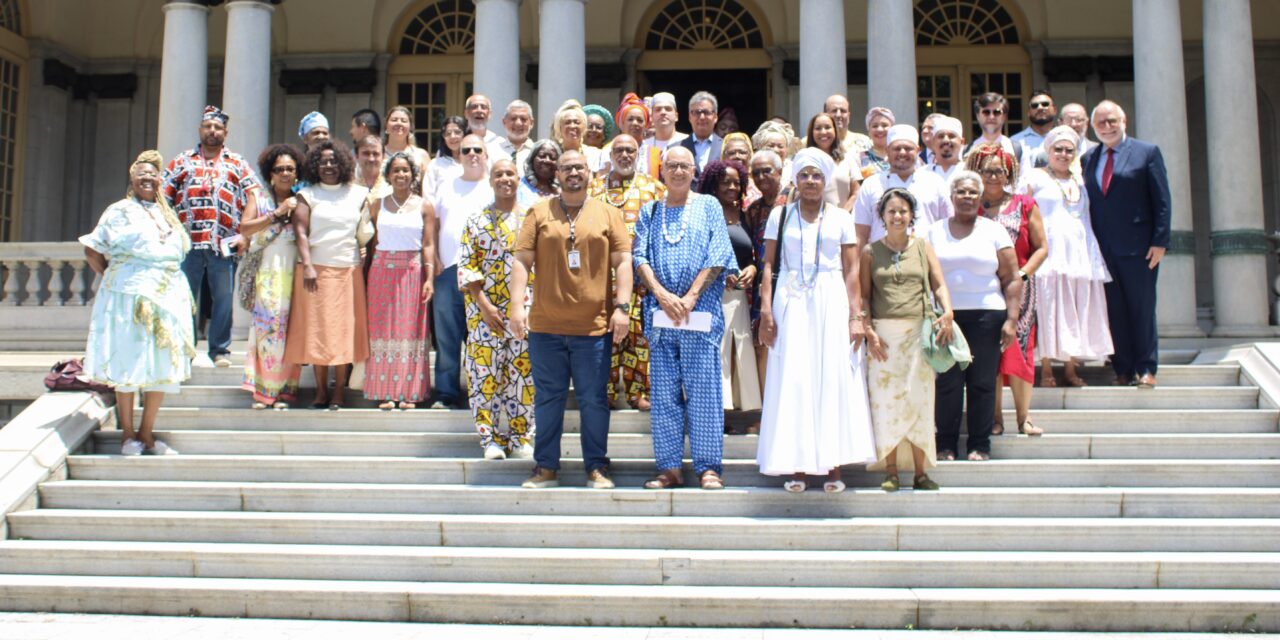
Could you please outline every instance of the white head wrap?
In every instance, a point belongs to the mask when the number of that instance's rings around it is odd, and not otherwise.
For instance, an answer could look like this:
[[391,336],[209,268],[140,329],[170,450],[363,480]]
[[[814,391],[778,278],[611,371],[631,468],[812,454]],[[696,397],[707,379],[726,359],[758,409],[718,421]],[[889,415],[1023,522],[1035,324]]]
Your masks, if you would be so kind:
[[959,137],[963,137],[963,125],[959,119],[949,116],[944,115],[935,119],[934,124],[934,135],[944,131],[949,131]]
[[1047,154],[1052,154],[1052,147],[1057,141],[1065,139],[1069,141],[1075,146],[1079,147],[1079,137],[1075,130],[1067,125],[1060,125],[1051,130],[1044,138],[1043,144],[1043,148]]
[[792,160],[792,171],[793,179],[798,183],[798,177],[801,171],[809,167],[815,167],[822,173],[825,183],[829,183],[835,168],[835,162],[828,153],[817,148],[809,147],[803,149],[796,153]]
[[896,119],[892,111],[885,107],[873,107],[867,112],[865,120],[866,126],[869,130],[872,119],[878,116],[882,116],[886,118],[890,121],[891,125],[896,123]]
[[894,142],[904,140],[909,141],[914,145],[919,146],[919,134],[915,127],[905,124],[895,124],[888,131],[886,141],[886,145],[892,145]]
[[327,119],[323,114],[313,111],[304,116],[300,122],[298,132],[299,138],[304,138],[312,130],[318,127],[323,127],[329,130],[329,123]]

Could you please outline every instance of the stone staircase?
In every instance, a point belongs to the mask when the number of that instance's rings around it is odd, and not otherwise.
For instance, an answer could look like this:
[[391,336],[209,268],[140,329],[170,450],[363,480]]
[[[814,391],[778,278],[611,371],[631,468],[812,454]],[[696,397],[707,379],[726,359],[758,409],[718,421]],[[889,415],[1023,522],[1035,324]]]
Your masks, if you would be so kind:
[[[118,431],[97,432],[92,452],[68,458],[68,479],[42,484],[36,509],[9,514],[10,540],[0,541],[0,610],[55,611],[250,617],[575,625],[1160,631],[1280,631],[1280,411],[1260,407],[1260,389],[1244,383],[1238,365],[1162,367],[1160,388],[1036,389],[1034,417],[1049,435],[996,437],[990,463],[944,462],[931,474],[945,488],[933,493],[882,493],[878,475],[851,470],[847,493],[790,495],[756,472],[754,436],[726,436],[726,491],[643,491],[638,485],[654,472],[647,414],[621,410],[613,415],[610,449],[617,491],[583,489],[576,412],[567,416],[561,490],[519,490],[533,461],[483,461],[466,411],[251,411],[236,370],[202,370],[161,412],[159,435],[184,453],[177,457],[120,458]],[[1106,374],[1094,368],[1085,377],[1100,385]]]

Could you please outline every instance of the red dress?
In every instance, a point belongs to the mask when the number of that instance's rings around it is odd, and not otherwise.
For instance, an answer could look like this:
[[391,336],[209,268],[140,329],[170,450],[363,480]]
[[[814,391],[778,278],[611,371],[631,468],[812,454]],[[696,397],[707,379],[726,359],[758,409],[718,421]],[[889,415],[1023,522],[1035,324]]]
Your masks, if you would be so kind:
[[[1036,295],[1035,276],[1030,276],[1023,284],[1018,323],[1016,329],[1016,341],[1007,348],[1002,355],[998,373],[1003,376],[1007,385],[1009,375],[1016,376],[1030,383],[1034,382],[1035,367],[1036,319]],[[983,213],[1001,224],[1010,234],[1019,268],[1024,266],[1034,250],[1029,239],[1029,217],[1036,203],[1033,197],[1025,194],[1015,194],[1008,205],[999,215],[993,216]]]

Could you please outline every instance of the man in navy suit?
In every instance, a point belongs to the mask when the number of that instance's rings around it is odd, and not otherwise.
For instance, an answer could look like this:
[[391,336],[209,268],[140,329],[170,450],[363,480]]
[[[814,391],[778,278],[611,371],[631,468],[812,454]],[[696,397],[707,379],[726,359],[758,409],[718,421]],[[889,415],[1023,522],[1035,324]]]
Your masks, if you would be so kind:
[[1092,111],[1091,122],[1101,144],[1085,154],[1082,160],[1082,172],[1089,199],[1092,224],[1112,280],[1106,287],[1109,322],[1115,349],[1112,364],[1118,386],[1136,382],[1140,388],[1154,388],[1156,384],[1158,341],[1156,317],[1156,285],[1159,265],[1170,242],[1171,199],[1166,170],[1161,151],[1154,145],[1126,136],[1126,114],[1115,102],[1103,101]]
[[709,162],[720,159],[723,139],[714,133],[715,126],[718,120],[718,101],[714,95],[705,91],[699,91],[692,96],[689,103],[689,117],[693,134],[680,141],[680,145],[690,149],[695,159],[695,175],[692,189],[696,191],[703,170]]

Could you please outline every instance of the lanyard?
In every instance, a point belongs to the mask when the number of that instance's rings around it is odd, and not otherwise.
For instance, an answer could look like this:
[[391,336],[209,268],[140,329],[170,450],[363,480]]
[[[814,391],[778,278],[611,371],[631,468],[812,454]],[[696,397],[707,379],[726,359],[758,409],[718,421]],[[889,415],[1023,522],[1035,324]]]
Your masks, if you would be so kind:
[[579,205],[577,213],[572,217],[569,216],[568,207],[563,200],[562,196],[558,196],[558,200],[561,208],[564,213],[569,224],[569,245],[570,251],[576,247],[576,221],[580,216],[583,209],[586,203]]

